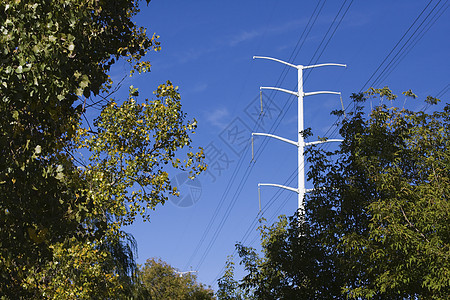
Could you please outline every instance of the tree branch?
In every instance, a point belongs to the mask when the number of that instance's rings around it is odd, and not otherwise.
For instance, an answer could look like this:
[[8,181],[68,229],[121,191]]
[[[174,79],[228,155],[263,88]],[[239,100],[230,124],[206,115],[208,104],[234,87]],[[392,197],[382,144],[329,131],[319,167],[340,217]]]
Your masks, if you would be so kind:
[[400,209],[405,219],[408,223],[410,226],[411,227],[415,229],[428,243],[429,241],[424,234],[417,229],[409,220],[401,206],[400,205]]

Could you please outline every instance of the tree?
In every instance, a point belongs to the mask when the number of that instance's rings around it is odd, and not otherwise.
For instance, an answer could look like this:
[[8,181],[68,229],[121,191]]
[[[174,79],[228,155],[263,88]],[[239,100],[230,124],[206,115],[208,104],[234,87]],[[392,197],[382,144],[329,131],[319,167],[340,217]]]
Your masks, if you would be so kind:
[[[341,295],[341,285],[344,281],[330,252],[331,250],[316,242],[313,237],[313,233],[305,223],[299,226],[299,215],[288,218],[280,215],[279,221],[270,226],[263,224],[261,226],[262,258],[255,249],[240,244],[236,245],[237,251],[247,275],[238,283],[232,279],[233,274],[229,270],[219,281],[219,294],[230,295],[237,293],[243,294],[250,299],[342,299],[346,297]],[[220,299],[234,299],[225,296]]]
[[160,259],[151,258],[147,260],[144,266],[140,267],[140,277],[142,289],[141,294],[146,295],[151,299],[215,299],[213,291],[202,284],[197,282],[196,275],[190,272],[185,273],[181,273],[165,262]]
[[[192,177],[203,170],[202,153],[189,151],[183,164],[177,156],[178,150],[184,147],[190,148],[190,135],[196,127],[195,120],[189,123],[181,110],[180,97],[175,87],[169,82],[161,85],[155,93],[156,99],[137,103],[137,89],[131,87],[129,98],[125,101],[111,98],[117,87],[108,76],[111,67],[118,59],[130,62],[131,74],[149,71],[150,63],[143,58],[151,50],[159,51],[160,46],[156,35],[147,36],[145,28],[138,27],[131,19],[138,11],[139,1],[125,0],[104,1],[92,0],[25,1],[13,0],[0,3],[0,109],[2,117],[0,121],[0,295],[11,298],[103,298],[124,296],[134,280],[132,274],[136,268],[132,255],[132,245],[121,230],[121,225],[131,223],[138,212],[148,218],[148,211],[166,201],[168,193],[177,194],[176,187],[171,186],[165,164],[191,171]],[[92,127],[85,128],[81,120],[94,105],[100,106],[100,116]],[[92,155],[87,162],[80,160],[79,148]]]
[[[363,94],[354,94],[355,108],[350,117],[342,121],[340,132],[344,140],[337,151],[328,152],[314,147],[308,151],[311,168],[307,174],[316,189],[306,197],[305,220],[299,227],[297,215],[293,217],[289,223],[285,217],[272,227],[263,227],[262,244],[264,258],[255,259],[251,249],[238,245],[239,253],[248,273],[240,285],[253,290],[258,297],[309,299],[350,298],[395,299],[415,298],[436,299],[447,299],[450,294],[450,266],[448,257],[450,252],[449,184],[450,178],[450,105],[446,104],[443,110],[429,114],[380,105],[370,112],[369,119],[365,116],[361,104],[370,96],[393,101],[397,97],[387,88],[370,90]],[[439,100],[428,96],[426,100],[431,105]],[[404,96],[416,97],[409,90]]]
[[227,260],[224,274],[218,281],[218,290],[216,294],[219,300],[229,300],[233,299],[234,300],[255,299],[251,293],[249,293],[239,286],[239,284],[234,278],[234,266],[233,257],[229,256]]

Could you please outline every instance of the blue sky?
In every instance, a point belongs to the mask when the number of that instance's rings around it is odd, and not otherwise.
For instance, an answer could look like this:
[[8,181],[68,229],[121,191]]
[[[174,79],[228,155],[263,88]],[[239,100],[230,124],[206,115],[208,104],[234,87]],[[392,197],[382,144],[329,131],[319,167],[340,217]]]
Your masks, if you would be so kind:
[[[256,162],[251,163],[250,131],[268,132],[296,140],[297,124],[297,104],[294,98],[284,93],[265,91],[263,96],[266,115],[258,120],[259,86],[274,86],[296,90],[297,75],[294,69],[285,72],[284,65],[269,61],[251,59],[255,55],[268,56],[303,65],[332,62],[348,64],[348,68],[324,67],[305,73],[304,88],[306,92],[320,90],[341,91],[345,107],[349,102],[349,95],[373,84],[377,87],[389,86],[396,93],[411,89],[422,99],[415,102],[400,97],[395,104],[417,110],[423,107],[423,99],[428,95],[443,94],[450,81],[449,49],[450,13],[448,1],[265,1],[211,1],[153,0],[147,7],[144,3],[136,19],[137,23],[148,28],[148,32],[160,35],[162,51],[148,55],[153,66],[151,73],[125,80],[124,86],[132,84],[140,89],[141,97],[151,97],[158,84],[170,80],[180,88],[183,107],[189,118],[197,118],[199,128],[193,138],[195,145],[204,147],[210,164],[209,173],[201,175],[195,184],[182,186],[184,205],[170,201],[153,212],[150,224],[139,222],[125,229],[134,235],[138,243],[138,262],[143,263],[149,257],[159,257],[182,271],[197,270],[199,281],[211,285],[224,265],[227,256],[233,253],[235,244],[251,228],[244,244],[258,246],[258,233],[251,225],[258,213],[258,199],[257,186],[258,182],[285,183],[289,178],[293,179],[291,186],[296,187],[297,156],[295,147],[276,140],[260,137],[255,140]],[[342,106],[338,95],[320,95],[304,98],[305,127],[311,127],[315,137],[320,136],[337,137],[333,125],[337,118],[329,113]],[[261,192],[264,217],[270,221],[280,214],[292,215],[297,207],[296,193],[265,187]],[[120,78],[127,68],[119,64],[113,71],[112,78]],[[409,42],[399,56],[393,57],[411,35]],[[171,176],[182,184],[184,176],[174,172]],[[423,10],[423,14],[400,42],[402,37]],[[443,13],[438,20],[432,19],[436,12]],[[386,70],[379,80],[375,80],[386,65]],[[441,97],[446,103],[450,92]],[[385,63],[374,73],[387,56]],[[397,48],[388,56],[399,41]]]

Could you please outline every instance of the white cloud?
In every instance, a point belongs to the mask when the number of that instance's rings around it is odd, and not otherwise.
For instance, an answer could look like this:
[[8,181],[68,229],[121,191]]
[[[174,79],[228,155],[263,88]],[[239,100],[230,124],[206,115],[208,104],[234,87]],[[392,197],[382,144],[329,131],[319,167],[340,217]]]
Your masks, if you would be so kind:
[[238,34],[234,36],[230,39],[229,45],[233,47],[242,42],[244,42],[250,40],[251,40],[264,34],[264,30],[256,31],[257,30],[253,30],[251,31],[243,31]]
[[192,48],[184,51],[182,55],[177,56],[177,61],[182,64],[193,61],[220,50],[222,51],[224,47],[234,47],[244,42],[251,41],[262,36],[270,36],[283,33],[284,32],[298,28],[303,25],[306,24],[306,20],[302,19],[287,22],[278,26],[267,28],[267,27],[256,29],[251,29],[243,30],[232,35],[228,35],[227,37],[218,39],[210,44],[209,46],[197,49]]
[[209,84],[203,83],[198,83],[200,84],[196,84],[192,90],[192,92],[197,93],[203,92],[207,89],[208,85]]
[[218,108],[214,110],[211,112],[206,113],[206,120],[212,124],[213,125],[222,129],[226,127],[228,119],[228,117],[230,114],[227,108],[221,107],[223,108]]
[[295,20],[284,23],[277,26],[272,27],[268,28],[261,28],[257,30],[245,30],[235,35],[229,39],[229,46],[233,47],[243,42],[249,41],[258,37],[266,35],[269,36],[286,32],[299,27],[300,26],[305,24],[305,20],[301,19],[299,20]]
[[[231,34],[229,34],[224,37],[217,38],[215,41],[211,41],[208,46],[206,46],[199,48],[198,47],[187,49],[181,54],[176,54],[175,61],[179,64],[183,64],[194,61],[217,51],[223,51],[224,47],[234,47],[242,43],[250,41],[264,36],[268,37],[290,31],[298,28],[306,24],[307,20],[305,19],[298,19],[274,26],[270,27],[265,26],[260,28],[252,29],[247,29]],[[173,67],[173,64],[166,64],[165,68]]]

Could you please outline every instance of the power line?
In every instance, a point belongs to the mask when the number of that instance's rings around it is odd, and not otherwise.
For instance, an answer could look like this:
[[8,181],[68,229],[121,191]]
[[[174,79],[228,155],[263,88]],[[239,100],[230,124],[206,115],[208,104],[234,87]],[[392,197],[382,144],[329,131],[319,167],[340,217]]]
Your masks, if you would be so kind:
[[[258,225],[258,221],[269,209],[279,198],[282,194],[282,190],[280,188],[272,197],[268,202],[266,206],[255,216],[247,230],[241,239],[239,243],[244,244],[250,236],[250,234],[254,231],[256,226]],[[290,197],[288,196],[279,206],[275,212],[271,215],[270,219],[266,223],[271,224],[275,217],[279,215],[280,210],[286,205]],[[284,182],[283,185],[289,185],[293,182],[296,177],[295,175],[299,172],[297,167],[291,174]],[[213,285],[223,273],[225,269],[225,264],[215,278],[211,281],[210,285]],[[256,235],[249,244],[251,246],[255,241],[259,237]],[[233,258],[236,253],[236,247],[231,255]],[[317,147],[322,148],[326,145],[325,144],[321,144]],[[306,167],[303,164],[301,171]]]
[[[244,155],[242,155],[239,160],[237,165],[233,172],[231,177],[214,212],[210,219],[210,220],[205,229],[199,242],[198,242],[196,247],[185,266],[185,269],[188,268],[191,263],[195,257],[198,253],[200,249],[211,229],[220,211],[224,204],[230,190],[241,168],[244,161]],[[261,113],[255,123],[255,128],[261,119],[262,116]]]
[[450,83],[446,85],[441,91],[437,93],[436,98],[439,98],[445,95],[450,89]]
[[[424,35],[444,12],[447,7],[442,11],[442,7],[435,13],[431,20],[429,20],[425,27],[421,28],[422,24],[425,22],[440,2],[436,5],[433,9],[422,22],[393,58],[391,60],[388,66],[393,62],[398,64],[397,62],[402,59],[406,56]],[[360,93],[367,84],[373,77],[392,53],[401,41],[411,29],[426,9],[431,3],[431,0],[426,7],[404,35],[397,44],[383,61],[377,69],[371,76],[360,91]],[[251,231],[255,225],[255,220],[258,220],[258,217],[262,216],[264,212],[258,214],[252,222],[249,228],[241,241],[245,241],[249,236]],[[447,93],[450,88],[450,84],[447,84],[437,95],[437,97],[440,97],[446,93]],[[378,76],[376,80],[377,80],[389,69],[386,66]],[[405,45],[414,37],[411,44],[409,44],[405,51],[401,52],[405,47]],[[334,124],[328,129],[327,133],[336,125],[340,118],[338,118]],[[353,102],[355,101],[351,101],[344,110],[348,109]],[[419,29],[420,27],[421,29],[418,36],[414,36]],[[224,268],[223,268],[215,280],[219,277],[222,272]],[[404,56],[401,58],[397,58],[399,54]],[[333,134],[337,130],[336,126],[332,133]],[[441,12],[437,18],[436,17],[440,10]],[[275,202],[270,202],[269,206],[274,203]],[[314,57],[317,52],[317,49],[313,56]],[[322,54],[324,49],[323,49],[321,53]],[[347,9],[350,7],[351,3]],[[276,200],[277,197],[274,196]],[[392,69],[389,71],[392,72]]]
[[[195,269],[199,269],[216,240],[222,229],[233,207],[236,202],[238,197],[242,190],[245,183],[250,175],[251,169],[247,169],[243,177],[243,180],[240,181],[240,185],[237,189],[235,193],[234,198],[228,207],[221,221],[218,226],[212,239],[208,245],[206,250],[199,263]],[[322,51],[321,56],[345,16],[354,0],[352,0],[342,16],[338,24],[329,38]],[[273,132],[272,129],[273,127],[277,128],[279,124],[278,117],[276,121],[269,132]],[[338,13],[335,18],[335,21],[342,10],[347,0],[345,0]],[[258,157],[267,144],[263,142],[263,146],[260,149],[257,154]],[[290,101],[291,102],[288,107],[289,109],[292,104],[291,98],[284,104],[284,109]],[[325,3],[325,1],[321,7],[318,14],[316,14],[313,25]],[[282,74],[278,80],[284,81],[286,74]],[[283,119],[286,114],[288,110],[283,109],[284,113],[281,119]],[[328,34],[332,27],[331,26],[324,38]],[[307,36],[311,30],[312,26],[308,30]],[[304,29],[302,36],[304,35],[305,31]],[[312,15],[314,17],[314,11]],[[315,11],[318,7],[317,5]],[[298,41],[297,45],[300,43]],[[319,49],[321,45],[317,48]],[[318,59],[321,57],[319,55]]]
[[367,85],[370,81],[375,75],[378,71],[383,65],[389,57],[394,51],[401,42],[419,19],[426,10],[431,4],[433,0],[431,0],[421,12],[417,18],[414,21],[396,44],[391,50],[381,63],[364,84],[360,90],[359,92],[363,92],[362,91]]
[[[267,211],[271,204],[276,202],[275,201],[278,199],[282,192],[282,190],[277,190],[277,191],[274,196],[273,195],[270,201],[269,199],[269,203],[267,207],[256,215],[243,237],[241,239],[239,243],[244,244],[251,233],[255,228],[260,217],[264,215],[265,211]],[[295,179],[295,175],[297,174],[298,169],[296,169],[289,177],[284,183],[285,184],[290,184]],[[222,274],[225,269],[225,264],[221,270],[220,270],[218,274],[213,280],[210,285],[212,285]],[[236,248],[235,248],[231,256],[233,257],[236,253]]]
[[245,170],[245,171],[244,175],[243,175],[238,187],[235,192],[230,203],[226,210],[226,211],[214,233],[212,238],[207,246],[207,247],[198,264],[197,265],[196,269],[199,269],[203,263],[212,248],[223,228],[233,208],[239,197],[238,197],[242,190],[250,174],[251,166]]
[[[316,63],[317,63],[320,58],[330,42],[340,25],[342,21],[347,13],[353,2],[353,0],[351,0],[350,4],[347,7],[345,11],[342,15],[338,23],[335,27],[332,33],[328,39],[325,45],[315,61],[314,65]],[[338,12],[329,27],[321,42],[314,53],[309,63],[309,65],[310,65],[323,43],[325,39],[335,23],[339,15],[347,2],[347,0],[345,0],[342,4]],[[310,69],[308,74],[306,76],[305,81],[306,83],[306,81],[313,70],[314,69]]]
[[[196,269],[199,269],[217,239],[218,235],[221,231],[237,200],[250,174],[251,169],[254,164],[250,164],[250,166],[246,169],[244,174],[241,179],[231,201],[226,210],[214,234],[202,256],[199,263],[197,264]],[[280,113],[272,126],[270,132],[275,127],[277,127],[288,111],[284,108],[287,106],[288,102],[286,102],[282,110],[284,112],[282,117]],[[260,148],[255,154],[255,161],[262,153],[264,146]],[[238,163],[242,163],[243,159],[246,156],[242,155]],[[229,190],[227,190],[223,198],[225,198],[228,194]],[[264,145],[264,140],[262,144]]]
[[421,28],[424,23],[429,17],[432,13],[435,10],[442,0],[439,0],[439,1],[432,9],[417,27],[411,35],[401,47],[390,61],[384,68],[374,81],[372,85],[372,86],[376,86],[377,84],[381,83],[380,79],[391,66],[394,61],[399,55],[403,53],[402,51],[412,38],[416,35],[417,31]]
[[[445,95],[450,89],[450,83],[448,84],[436,94],[435,98],[439,98],[438,99]],[[420,111],[425,112],[431,105],[430,103],[426,103],[420,110]]]
[[[259,218],[257,217],[262,217],[271,205],[278,199],[281,194],[281,190],[278,190],[274,196],[269,201],[267,206],[261,213],[259,212],[253,220],[250,226],[247,230],[240,242],[243,244],[254,229],[256,225],[255,223]],[[337,129],[337,124],[342,117],[338,117],[336,121],[329,128],[325,134],[326,137],[331,128],[336,127],[331,134],[332,137]],[[298,168],[295,170],[284,183],[284,185],[291,184],[295,177],[294,175],[298,172]],[[286,205],[288,198],[286,198],[279,207],[275,213],[271,218],[272,221],[277,213],[278,214],[282,207]],[[210,285],[212,285],[223,273],[225,269],[225,265],[224,265]],[[351,101],[343,110],[346,111],[354,101]],[[329,145],[327,144],[320,144],[319,148],[327,147],[328,149]],[[232,256],[236,255],[236,249],[234,249]],[[302,168],[306,167],[303,164]],[[250,243],[253,244],[254,240]],[[269,223],[271,222],[269,219]]]
[[[222,195],[222,197],[210,221],[194,251],[186,265],[188,266],[192,261],[197,254],[199,250],[210,230],[219,212],[223,205],[225,198],[226,198],[237,175],[237,171],[239,171],[243,161],[243,157],[242,155],[238,163],[239,167],[236,167],[235,171],[230,179],[226,189]],[[319,15],[326,1],[322,1],[320,0],[317,4],[312,14],[295,47],[291,54],[290,58],[297,56],[299,52],[307,38]],[[284,68],[282,73],[277,80],[277,84],[283,82],[286,76],[287,72],[287,68]],[[283,108],[288,104],[290,99],[288,99]],[[232,209],[234,204],[228,207]],[[223,216],[227,215],[227,210]],[[278,115],[275,124],[278,120]],[[263,144],[262,150],[265,146]],[[322,2],[322,4],[319,9],[319,7]]]
[[[288,61],[294,61],[297,57],[299,53],[307,39],[321,12],[326,2],[326,1],[319,0],[313,12],[310,17],[306,26],[297,42],[297,43],[290,55]],[[287,75],[289,68],[288,66],[284,66],[282,72],[276,82],[276,86],[279,86],[285,79]],[[272,91],[269,97],[273,99],[276,92]],[[317,11],[318,7],[320,10]],[[320,4],[320,8],[319,7]]]
[[448,4],[444,9],[445,4],[446,3],[444,3],[427,23],[414,38],[411,42],[403,52],[393,63],[394,65],[389,69],[388,73],[381,78],[378,84],[379,84],[385,80],[394,71],[401,62],[411,51],[420,41],[424,36],[431,28],[441,16],[442,16],[449,6]]

